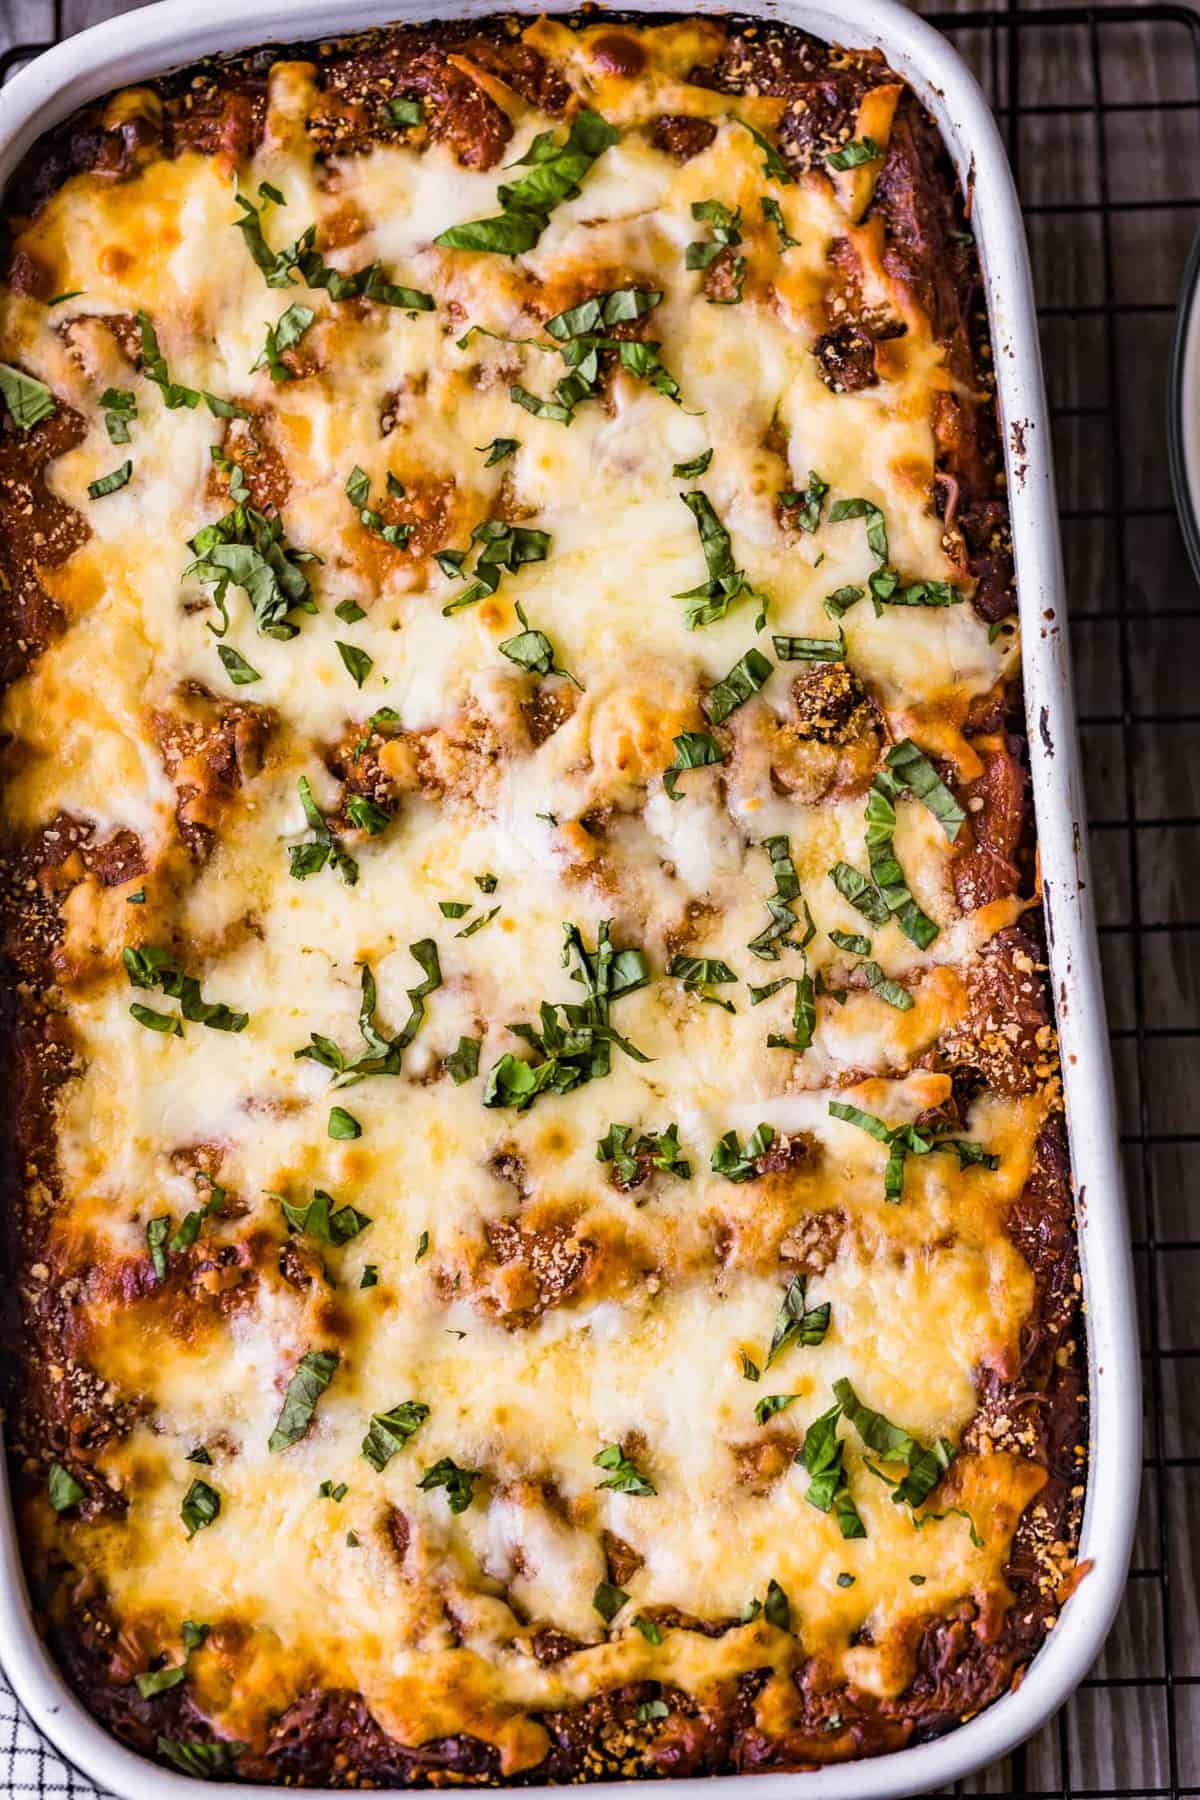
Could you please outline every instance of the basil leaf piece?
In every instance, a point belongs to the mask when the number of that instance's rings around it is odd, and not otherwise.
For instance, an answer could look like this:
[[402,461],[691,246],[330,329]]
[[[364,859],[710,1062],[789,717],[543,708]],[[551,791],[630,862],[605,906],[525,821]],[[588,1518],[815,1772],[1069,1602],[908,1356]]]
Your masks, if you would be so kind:
[[121,489],[129,483],[132,473],[132,461],[128,460],[108,474],[88,484],[87,492],[90,498],[98,499]]
[[[167,996],[179,999],[182,1018],[188,1022],[204,1024],[212,1029],[234,1032],[241,1032],[249,1022],[249,1014],[235,1012],[223,1003],[207,1003],[203,1001],[199,980],[181,973],[169,951],[151,945],[137,950],[127,947],[123,952],[123,961],[131,986],[149,990],[158,985]],[[157,1031],[184,1035],[179,1021],[136,1004],[129,1010],[138,1021]]]
[[506,437],[494,437],[488,445],[476,447],[480,452],[485,451],[489,452],[483,466],[487,468],[493,466],[514,454],[521,447],[518,439]]
[[974,1548],[984,1548],[985,1541],[978,1531],[971,1514],[964,1508],[957,1506],[948,1506],[943,1511],[925,1513],[919,1518],[912,1516],[912,1524],[919,1530],[934,1522],[941,1522],[952,1516],[962,1517],[968,1523],[970,1540]]
[[179,1685],[185,1680],[186,1664],[182,1662],[156,1671],[138,1673],[135,1678],[139,1693],[143,1699],[148,1699]]
[[843,1378],[833,1384],[840,1408],[869,1449],[886,1461],[904,1463],[907,1473],[893,1490],[892,1499],[896,1504],[919,1505],[938,1483],[956,1454],[954,1447],[943,1437],[927,1448],[906,1430],[862,1403],[850,1382]]
[[290,1230],[311,1236],[334,1247],[341,1247],[370,1226],[372,1220],[349,1204],[337,1208],[331,1195],[323,1189],[314,1189],[314,1199],[302,1208],[280,1197],[281,1207]]
[[368,1432],[361,1445],[361,1454],[378,1472],[382,1472],[393,1455],[401,1450],[429,1416],[430,1408],[424,1403],[410,1400],[402,1402],[388,1411],[372,1414]]
[[110,440],[114,445],[129,443],[131,436],[128,423],[137,417],[136,397],[133,391],[108,387],[101,396],[100,405],[105,409],[104,416],[105,427]]
[[346,806],[347,817],[353,826],[371,836],[381,836],[391,822],[391,814],[368,797],[353,794],[347,801]]
[[427,1253],[430,1247],[430,1233],[425,1229],[420,1235],[414,1257],[414,1263],[419,1263]]
[[660,1647],[663,1641],[662,1632],[656,1621],[639,1614],[631,1622],[632,1626],[639,1631],[649,1644],[655,1647]]
[[914,1004],[912,997],[903,986],[888,978],[879,964],[873,961],[866,961],[861,964],[861,971],[866,979],[871,990],[887,1003],[898,1010],[904,1011],[911,1010]]
[[704,732],[685,732],[672,739],[676,754],[674,763],[663,772],[664,789],[671,801],[679,801],[684,797],[678,791],[678,780],[681,774],[695,768],[720,764],[725,760],[724,752],[711,734]]
[[159,387],[164,406],[169,410],[196,409],[201,396],[198,391],[171,381],[166,360],[161,351],[155,329],[148,315],[140,310],[135,316],[141,339],[141,372],[148,381]]
[[644,1133],[633,1141],[633,1126],[612,1123],[603,1138],[597,1140],[596,1155],[598,1161],[612,1163],[621,1184],[627,1188],[633,1185],[641,1170],[641,1159],[648,1159],[655,1170],[689,1180],[692,1172],[690,1163],[681,1155],[677,1125],[671,1122],[662,1132],[652,1131]]
[[57,294],[45,302],[48,309],[84,294],[87,290],[69,290]]
[[328,1123],[328,1136],[335,1140],[356,1140],[362,1136],[362,1127],[360,1122],[345,1109],[339,1106],[333,1106],[330,1111]]
[[937,819],[950,842],[956,841],[966,815],[950,790],[942,781],[933,765],[911,739],[906,739],[890,748],[885,760],[900,786],[914,794]]
[[[404,548],[413,529],[408,523],[385,523],[381,512],[370,505],[370,479],[361,468],[356,464],[345,482],[345,494],[358,513],[361,524],[393,548]],[[394,497],[404,497],[404,488],[389,471],[385,483],[388,494]]]
[[460,1468],[451,1458],[443,1457],[424,1472],[417,1485],[419,1489],[427,1492],[444,1487],[451,1514],[461,1514],[470,1506],[474,1496],[474,1483],[483,1473],[478,1470]]
[[687,480],[697,479],[706,473],[712,461],[714,453],[710,447],[691,460],[673,465],[672,473],[675,478]]
[[773,1126],[761,1122],[748,1139],[743,1152],[735,1130],[730,1130],[718,1142],[711,1153],[710,1164],[713,1171],[736,1183],[746,1182],[758,1176],[757,1160],[769,1149],[775,1138]]
[[[442,609],[445,617],[496,593],[505,572],[513,572],[525,563],[546,560],[551,544],[550,534],[529,528],[513,525],[503,519],[489,518],[476,525],[471,532],[471,547],[479,546],[471,586]],[[465,552],[442,552],[436,557],[445,572],[461,576],[461,565],[469,554]],[[451,558],[457,559],[452,569],[446,566]]]
[[833,502],[829,512],[830,522],[841,522],[846,520],[862,518],[866,521],[868,545],[880,563],[886,563],[889,554],[885,518],[879,506],[863,498],[847,498]]
[[608,1444],[592,1458],[593,1465],[610,1472],[605,1479],[596,1484],[598,1490],[606,1489],[639,1497],[649,1497],[657,1495],[657,1489],[638,1467],[627,1457],[619,1444]]
[[438,901],[440,911],[444,917],[455,919],[465,916],[470,910],[470,902]]
[[307,776],[301,776],[298,781],[298,789],[307,824],[313,833],[312,837],[289,847],[289,873],[294,879],[303,880],[321,871],[328,865],[336,869],[347,886],[352,887],[358,882],[359,870],[357,862],[345,850],[317,806]]
[[757,987],[747,983],[752,1005],[756,1006],[788,986],[792,978],[785,976],[777,979],[763,986]]
[[341,1504],[349,1490],[348,1485],[344,1483],[334,1484],[329,1478],[321,1482],[318,1489],[319,1497],[332,1499],[336,1504]]
[[319,1399],[329,1385],[341,1359],[338,1352],[317,1351],[304,1353],[290,1380],[277,1422],[268,1440],[268,1452],[277,1453],[298,1442],[308,1433]]
[[710,723],[719,724],[761,689],[773,671],[773,666],[757,649],[751,648],[703,698],[702,708]]
[[851,139],[839,150],[827,154],[825,161],[829,168],[839,172],[849,170],[882,158],[884,153],[871,137],[866,136],[861,139]]
[[568,922],[564,924],[563,964],[568,967],[574,959],[572,979],[584,985],[586,998],[583,1003],[541,1003],[540,1030],[523,1021],[509,1027],[544,1059],[537,1063],[524,1062],[507,1053],[490,1070],[482,1097],[484,1106],[526,1109],[545,1091],[563,1094],[610,1071],[613,1043],[634,1060],[647,1063],[650,1059],[610,1025],[610,1008],[614,1000],[647,984],[650,971],[644,954],[635,948],[615,949],[610,938],[610,921],[599,922],[595,952],[588,950],[577,927]]
[[335,640],[335,646],[347,671],[351,676],[357,688],[361,689],[373,666],[373,659],[363,650],[339,640]]
[[795,1053],[801,1053],[811,1046],[815,1029],[815,992],[812,978],[807,974],[794,979],[795,990],[793,1014],[793,1034],[791,1038],[775,1033],[770,1033],[767,1038],[768,1047],[784,1048]]
[[806,533],[815,533],[820,525],[822,506],[831,488],[816,471],[810,470],[806,487],[803,492],[791,491],[780,493],[779,503],[790,511],[795,509],[795,524],[797,529]]
[[805,1497],[808,1502],[823,1512],[833,1511],[844,1539],[866,1538],[866,1531],[848,1490],[848,1479],[843,1465],[844,1444],[837,1434],[836,1426],[841,1413],[841,1406],[836,1404],[811,1423],[806,1432],[803,1448],[796,1460],[802,1463],[811,1480]]
[[794,237],[788,232],[782,210],[778,202],[772,196],[760,196],[760,207],[763,217],[774,225],[778,235],[781,254],[791,247],[798,247],[803,241]]
[[17,429],[27,432],[57,411],[57,404],[49,387],[36,378],[10,365],[0,363],[0,393]]
[[[692,271],[708,269],[724,249],[739,246],[742,242],[740,206],[732,211],[716,198],[691,203],[691,214],[695,220],[710,224],[712,239],[696,241],[688,246],[685,257],[685,266]],[[733,265],[731,273],[736,304],[741,299],[746,267],[745,259],[739,257]]]
[[767,1594],[763,1609],[763,1616],[769,1624],[781,1631],[791,1632],[791,1619],[790,1606],[786,1593],[776,1580],[771,1579],[768,1586]]
[[760,1426],[765,1425],[770,1418],[790,1407],[800,1396],[796,1394],[773,1394],[762,1397],[755,1407],[755,1419]]
[[201,1530],[212,1525],[221,1512],[221,1495],[202,1479],[196,1478],[191,1483],[182,1500],[180,1510],[182,1520],[187,1530],[187,1537],[189,1541]]
[[792,1279],[785,1293],[776,1322],[764,1369],[768,1368],[793,1343],[815,1348],[823,1342],[830,1323],[831,1308],[828,1302],[809,1309],[806,1304],[807,1276],[801,1273]]
[[666,970],[668,976],[679,978],[690,986],[736,982],[739,978],[722,959],[675,954],[670,958]]
[[217,653],[230,680],[235,686],[247,685],[260,681],[262,677],[236,649],[223,643],[217,646]]
[[204,1446],[200,1445],[186,1456],[186,1460],[195,1464],[206,1466],[212,1466],[212,1457]]
[[871,940],[860,934],[847,933],[838,929],[832,929],[829,934],[831,941],[839,948],[851,954],[868,956],[871,949]]
[[846,585],[832,592],[824,599],[824,609],[830,618],[839,619],[865,596],[863,588],[855,585]]
[[214,1742],[190,1742],[174,1740],[159,1734],[156,1743],[157,1753],[185,1774],[198,1779],[211,1779],[228,1772],[231,1764],[249,1745],[233,1740]]
[[162,1215],[148,1221],[146,1232],[147,1243],[156,1279],[160,1283],[166,1279],[168,1268],[165,1247],[171,1228],[171,1220],[169,1215]]
[[273,381],[279,383],[296,379],[296,373],[283,359],[283,352],[293,348],[299,343],[316,320],[316,313],[306,305],[298,302],[289,305],[276,323],[268,326],[263,349],[251,367],[251,373],[266,366]]
[[520,163],[531,168],[531,174],[498,188],[501,215],[450,227],[433,240],[440,247],[518,256],[535,246],[549,222],[550,213],[561,201],[578,196],[580,185],[597,158],[618,139],[619,132],[586,106],[575,117],[562,144],[557,143],[553,131],[539,134]]
[[629,1600],[629,1594],[618,1586],[607,1581],[602,1581],[595,1588],[592,1601],[593,1607],[604,1620],[609,1625]]
[[792,175],[779,152],[763,134],[736,114],[730,114],[731,119],[747,132],[764,155],[763,172],[768,178],[777,181],[782,185],[790,185],[793,179]]
[[775,654],[781,661],[842,662],[846,660],[847,649],[844,634],[839,628],[837,639],[826,639],[798,636],[785,636],[775,635],[772,640]]
[[868,859],[875,886],[906,936],[921,949],[925,949],[938,934],[939,928],[920,908],[908,888],[900,865],[895,854],[893,838],[896,824],[895,798],[901,790],[896,778],[886,769],[877,774],[868,793],[865,812]]
[[363,1269],[359,1284],[360,1290],[369,1289],[379,1284],[379,1274],[378,1265],[371,1263],[366,1263]]
[[299,628],[288,616],[292,611],[317,612],[309,584],[300,564],[318,560],[312,552],[297,550],[283,542],[283,521],[278,514],[268,516],[239,499],[231,513],[203,528],[188,542],[195,559],[184,571],[184,576],[215,584],[214,602],[223,609],[227,589],[231,584],[244,590],[250,600],[260,633],[285,641],[297,635]]
[[251,411],[229,400],[203,390],[202,396],[211,415],[218,418],[252,420],[254,416]]
[[456,1085],[462,1085],[478,1074],[481,1046],[481,1040],[460,1036],[457,1048],[446,1058],[446,1067]]
[[402,1052],[413,1040],[425,1016],[424,999],[442,984],[437,945],[429,938],[409,946],[410,952],[424,972],[424,981],[406,991],[411,1006],[409,1018],[399,1032],[390,1039],[380,1033],[374,1023],[377,995],[375,979],[368,964],[362,964],[359,1026],[366,1048],[356,1057],[348,1058],[333,1041],[317,1033],[310,1034],[310,1044],[294,1053],[295,1058],[313,1060],[332,1070],[336,1078],[333,1085],[339,1088],[355,1084],[369,1075],[380,1074],[395,1075],[400,1073]]
[[759,1366],[743,1349],[738,1352],[742,1378],[756,1383],[761,1379],[761,1370]]
[[490,871],[474,878],[476,886],[486,895],[493,893],[498,885],[498,877]]
[[839,862],[828,872],[842,897],[873,924],[882,926],[888,922],[890,912],[886,901],[875,886],[857,870],[845,862]]
[[696,488],[679,496],[695,518],[709,579],[696,588],[673,595],[688,602],[685,612],[685,624],[688,629],[696,629],[724,618],[733,606],[744,597],[765,600],[749,583],[743,571],[735,567],[730,536],[703,491]]
[[402,128],[420,125],[424,120],[424,108],[421,100],[403,97],[396,97],[387,101],[386,106],[393,123]]
[[471,937],[492,921],[498,914],[501,909],[498,905],[484,914],[480,914],[461,930],[454,934],[456,938],[463,939]]
[[86,1496],[86,1490],[61,1463],[54,1461],[49,1466],[47,1481],[47,1496],[49,1504],[54,1511],[60,1514],[78,1505]]
[[515,603],[515,610],[523,631],[498,645],[499,652],[527,672],[543,676],[556,675],[566,678],[582,692],[582,684],[570,672],[556,664],[554,650],[550,640],[543,632],[530,628],[520,601]]
[[368,616],[366,612],[354,599],[345,599],[337,604],[334,609],[335,615],[345,623],[353,624]]

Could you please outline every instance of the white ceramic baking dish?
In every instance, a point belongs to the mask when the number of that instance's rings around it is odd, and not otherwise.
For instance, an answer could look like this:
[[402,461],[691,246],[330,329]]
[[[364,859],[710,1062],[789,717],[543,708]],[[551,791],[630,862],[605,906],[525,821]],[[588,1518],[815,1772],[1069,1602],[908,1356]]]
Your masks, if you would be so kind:
[[[1002,1756],[1040,1727],[1071,1693],[1098,1653],[1121,1597],[1134,1530],[1140,1474],[1140,1391],[1131,1257],[1117,1141],[1114,1094],[1091,899],[1083,788],[1075,723],[1048,423],[1029,265],[1018,202],[999,135],[983,95],[956,53],[937,32],[892,0],[741,0],[738,11],[779,19],[851,47],[879,47],[934,113],[969,193],[986,279],[1005,441],[1024,646],[1028,734],[1075,1183],[1088,1330],[1091,1409],[1089,1477],[1079,1556],[1092,1565],[1017,1690],[935,1743],[814,1772],[756,1776],[759,1800],[877,1800],[939,1789]],[[125,84],[207,55],[400,20],[487,15],[499,9],[495,0],[166,0],[92,28],[41,56],[0,92],[0,184],[39,135],[86,102]],[[33,1720],[74,1763],[124,1800],[181,1799],[192,1779],[153,1767],[102,1730],[75,1699],[47,1655],[32,1623],[0,1458],[0,1661]],[[696,1800],[708,1781],[672,1782],[672,1800]],[[677,0],[673,10],[725,11],[710,0]],[[275,1800],[280,1789],[254,1785],[236,1790],[257,1800]],[[541,11],[571,11],[569,0],[544,0]],[[665,9],[641,0],[640,12]]]

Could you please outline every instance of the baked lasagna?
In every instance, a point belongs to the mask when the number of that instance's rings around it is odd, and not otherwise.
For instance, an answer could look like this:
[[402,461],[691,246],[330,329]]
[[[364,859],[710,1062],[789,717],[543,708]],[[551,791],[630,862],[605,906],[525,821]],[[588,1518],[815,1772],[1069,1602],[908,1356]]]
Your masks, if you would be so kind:
[[1016,1683],[1069,1593],[1085,1472],[1079,1279],[1021,726],[1018,632],[986,316],[963,203],[932,119],[882,59],[752,20],[589,15],[412,27],[248,53],[118,92],[43,138],[9,186],[0,323],[5,948],[10,962],[9,1218],[18,1318],[8,1441],[38,1625],[85,1704],[125,1742],[193,1774],[307,1785],[494,1784],[800,1768],[896,1749],[946,1731]]

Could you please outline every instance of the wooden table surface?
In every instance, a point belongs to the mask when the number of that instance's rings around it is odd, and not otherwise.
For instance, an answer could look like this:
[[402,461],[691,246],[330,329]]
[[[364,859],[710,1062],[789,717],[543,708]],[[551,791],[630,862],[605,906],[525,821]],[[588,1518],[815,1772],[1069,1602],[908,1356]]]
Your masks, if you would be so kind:
[[[1200,36],[1194,40],[1185,9],[1089,27],[1084,7],[1050,12],[1014,33],[965,27],[979,9],[971,0],[944,0],[941,10],[964,20],[952,34],[1001,110],[1015,96],[1024,110],[1013,123],[1002,110],[1026,209],[1056,437],[1078,699],[1088,776],[1091,832],[1141,1304],[1146,1396],[1146,1467],[1135,1565],[1118,1623],[1091,1677],[1065,1711],[1025,1749],[959,1790],[995,1795],[1161,1797],[1200,1794],[1200,1250],[1200,1035],[1200,707],[1190,683],[1200,672],[1200,598],[1171,508],[1164,421],[1172,311],[1186,256],[1200,220]],[[0,52],[11,43],[45,41],[137,7],[128,0],[0,0]],[[0,1793],[92,1794],[54,1758],[33,1754],[9,1702],[0,1706]]]

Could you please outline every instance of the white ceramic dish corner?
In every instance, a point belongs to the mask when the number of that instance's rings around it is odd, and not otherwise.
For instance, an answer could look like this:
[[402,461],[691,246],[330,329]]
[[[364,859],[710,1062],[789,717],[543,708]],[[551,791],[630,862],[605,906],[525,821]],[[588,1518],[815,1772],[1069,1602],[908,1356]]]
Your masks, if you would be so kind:
[[[1017,1690],[942,1739],[874,1759],[809,1772],[755,1776],[758,1800],[882,1800],[939,1789],[1005,1754],[1038,1729],[1068,1697],[1097,1656],[1121,1597],[1134,1530],[1140,1473],[1140,1390],[1131,1259],[1118,1150],[1113,1086],[1092,908],[1081,767],[1076,735],[1049,433],[1031,280],[1020,210],[1001,142],[983,94],[957,55],[937,31],[891,0],[741,0],[738,11],[781,20],[852,47],[879,47],[935,114],[968,193],[985,274],[1004,434],[1024,645],[1027,715],[1055,1002],[1058,1012],[1088,1323],[1090,1392],[1089,1473],[1080,1555],[1091,1566]],[[494,0],[243,0],[164,0],[97,26],[43,54],[0,92],[0,185],[39,135],[89,101],[124,84],[203,57],[266,42],[326,35],[390,21],[486,15],[499,9]],[[32,1719],[73,1763],[124,1800],[184,1800],[197,1791],[193,1779],[152,1766],[117,1742],[88,1715],[52,1664],[33,1625],[0,1458],[0,1662]],[[672,1782],[671,1800],[698,1800],[711,1781]],[[238,1786],[248,1800],[277,1800],[278,1787]],[[679,0],[674,10],[725,11],[715,0]],[[539,11],[569,11],[571,0],[545,0]],[[634,10],[663,11],[651,0]]]

